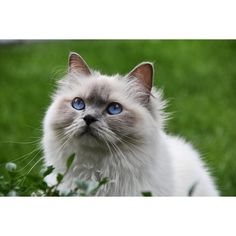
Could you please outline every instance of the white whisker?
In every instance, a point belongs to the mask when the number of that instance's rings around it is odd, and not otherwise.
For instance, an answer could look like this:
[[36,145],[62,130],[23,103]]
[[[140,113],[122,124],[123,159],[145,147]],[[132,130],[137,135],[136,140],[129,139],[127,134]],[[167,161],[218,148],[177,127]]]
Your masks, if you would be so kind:
[[43,161],[43,157],[41,158],[35,162],[35,163],[26,174],[19,177],[19,178],[23,178],[21,182],[18,182],[17,186],[18,185],[22,185],[24,182],[27,176],[33,169],[42,159]]
[[32,163],[41,151],[42,150],[38,150],[31,160],[23,167],[16,172],[20,172],[27,168],[27,166],[31,165],[29,164]]

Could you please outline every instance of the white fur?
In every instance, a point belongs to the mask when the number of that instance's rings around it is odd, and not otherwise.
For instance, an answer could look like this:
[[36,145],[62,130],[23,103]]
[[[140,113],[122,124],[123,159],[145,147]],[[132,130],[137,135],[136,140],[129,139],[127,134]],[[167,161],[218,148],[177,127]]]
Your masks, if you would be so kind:
[[[195,185],[193,192],[193,196],[216,196],[218,193],[212,179],[197,152],[190,144],[186,143],[183,139],[166,134],[163,127],[163,103],[161,100],[161,94],[153,88],[152,91],[153,96],[150,97],[149,111],[145,108],[137,104],[131,94],[127,94],[127,80],[118,80],[118,76],[110,77],[102,76],[96,72],[86,83],[86,79],[77,82],[73,82],[73,86],[61,85],[58,93],[54,96],[53,101],[47,112],[44,121],[44,134],[42,143],[45,156],[45,164],[55,166],[55,172],[47,178],[49,184],[55,183],[55,179],[56,173],[65,173],[66,159],[72,152],[76,153],[76,159],[71,169],[60,186],[59,190],[67,190],[75,187],[74,181],[78,178],[82,180],[97,180],[99,176],[108,177],[111,181],[98,192],[98,195],[105,196],[139,196],[144,191],[151,191],[154,196],[187,196],[190,189]],[[76,94],[81,89],[80,84],[93,83],[93,80],[110,83],[116,87],[120,87],[119,92],[124,91],[123,95],[117,94],[126,102],[133,106],[140,116],[137,132],[137,135],[142,135],[143,139],[142,142],[135,146],[122,146],[120,152],[110,152],[97,144],[87,140],[88,146],[72,138],[63,147],[52,126],[52,122],[58,114],[57,107],[62,98],[73,98]],[[65,80],[70,85],[72,82]]]

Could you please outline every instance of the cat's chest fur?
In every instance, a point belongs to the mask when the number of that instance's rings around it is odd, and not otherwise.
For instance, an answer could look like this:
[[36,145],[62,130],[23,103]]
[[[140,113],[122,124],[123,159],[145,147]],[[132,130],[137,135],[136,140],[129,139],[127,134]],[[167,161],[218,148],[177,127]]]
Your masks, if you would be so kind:
[[[105,153],[93,152],[91,149],[89,150],[78,148],[75,159],[69,171],[64,178],[63,183],[59,186],[59,190],[64,191],[64,190],[73,189],[76,187],[75,180],[88,181],[98,181],[105,176],[110,180],[107,184],[101,187],[97,194],[103,196],[139,196],[146,191],[151,191],[153,195],[160,196],[166,196],[174,194],[172,167],[167,153],[164,153],[165,147],[159,148],[158,144],[151,143],[141,147],[137,150],[142,150],[141,152],[136,150],[121,149],[116,153]],[[52,164],[61,173],[65,172],[66,159],[60,157],[56,162],[54,157],[50,160],[48,160],[48,164]],[[53,176],[49,176],[48,181],[55,185],[56,172]],[[70,152],[70,148],[64,152],[62,156],[68,156]]]

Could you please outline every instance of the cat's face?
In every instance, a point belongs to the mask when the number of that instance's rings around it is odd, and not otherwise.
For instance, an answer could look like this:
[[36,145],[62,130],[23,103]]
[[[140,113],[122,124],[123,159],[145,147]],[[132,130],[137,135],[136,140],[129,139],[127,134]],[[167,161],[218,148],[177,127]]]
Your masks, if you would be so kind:
[[82,59],[76,54],[70,54],[69,74],[62,81],[54,98],[54,101],[49,110],[50,115],[48,119],[51,127],[59,139],[61,138],[62,142],[65,140],[81,147],[108,147],[109,145],[128,144],[137,144],[141,142],[146,130],[148,119],[150,115],[148,108],[150,95],[150,91],[152,86],[152,65],[147,63],[142,64],[137,67],[128,75],[123,77],[118,75],[114,76],[104,76],[90,70]]

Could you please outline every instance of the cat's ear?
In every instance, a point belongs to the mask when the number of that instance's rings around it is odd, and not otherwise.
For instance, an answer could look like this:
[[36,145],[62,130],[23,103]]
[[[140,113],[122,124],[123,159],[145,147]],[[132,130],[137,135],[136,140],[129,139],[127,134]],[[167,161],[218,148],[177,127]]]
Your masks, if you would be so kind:
[[69,55],[68,63],[69,65],[69,72],[73,73],[77,73],[87,75],[87,76],[91,74],[91,72],[88,66],[81,56],[78,54],[74,52],[71,52]]
[[143,62],[136,66],[128,75],[129,78],[135,77],[140,83],[143,87],[146,93],[148,98],[149,98],[150,93],[152,88],[153,83],[153,79],[154,71],[153,64],[149,62]]

